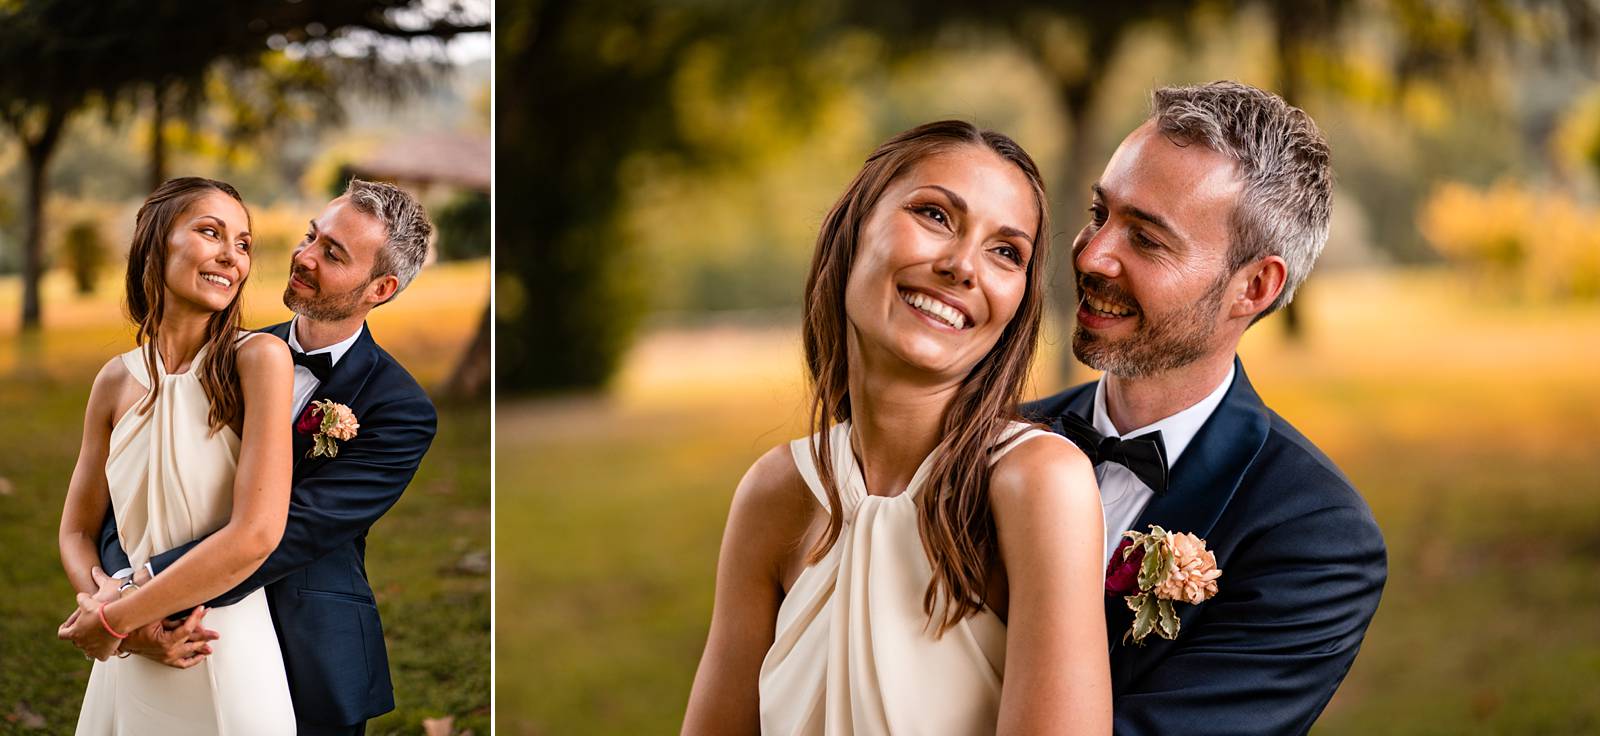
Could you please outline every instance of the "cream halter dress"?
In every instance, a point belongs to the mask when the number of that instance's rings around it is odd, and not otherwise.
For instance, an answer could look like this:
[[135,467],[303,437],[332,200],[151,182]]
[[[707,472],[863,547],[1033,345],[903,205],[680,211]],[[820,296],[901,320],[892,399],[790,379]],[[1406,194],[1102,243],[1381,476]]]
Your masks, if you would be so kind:
[[[851,445],[848,421],[830,428],[832,458],[843,509],[843,526],[838,540],[823,559],[802,571],[779,607],[774,640],[758,676],[762,734],[778,736],[827,734],[831,736],[948,734],[964,736],[995,732],[1006,651],[1006,626],[987,606],[936,638],[922,602],[933,573],[921,540],[915,499],[931,469],[933,454],[923,460],[903,493],[888,497],[868,494]],[[790,442],[791,454],[804,481],[824,510],[830,507],[812,456],[811,437]],[[1013,422],[989,457],[990,466],[1026,440],[1052,432]]]
[[[138,655],[94,663],[76,733],[80,736],[195,736],[294,735],[295,724],[284,665],[263,589],[232,605],[208,610],[202,625],[219,633],[211,655],[189,669],[172,668]],[[141,412],[142,398],[113,425],[105,470],[120,541],[134,568],[141,568],[152,556],[221,529],[229,520],[241,438],[228,426],[212,434],[208,423],[209,402],[193,369],[181,374],[167,374],[157,354],[157,377],[163,389],[148,412]],[[141,347],[119,356],[130,375],[148,390],[152,385]],[[203,347],[190,364],[199,366],[206,355]]]

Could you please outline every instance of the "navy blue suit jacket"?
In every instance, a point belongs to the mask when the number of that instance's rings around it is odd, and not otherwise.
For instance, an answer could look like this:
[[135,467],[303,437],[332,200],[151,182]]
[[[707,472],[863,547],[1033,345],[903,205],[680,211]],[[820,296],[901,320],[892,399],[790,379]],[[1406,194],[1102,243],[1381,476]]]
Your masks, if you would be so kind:
[[[361,722],[395,708],[386,650],[374,596],[364,568],[365,538],[370,527],[401,497],[433,439],[437,417],[430,399],[404,368],[374,342],[366,328],[313,394],[311,401],[328,399],[351,407],[360,425],[357,437],[340,443],[337,458],[311,457],[312,435],[295,432],[291,499],[285,531],[277,548],[259,568],[236,587],[206,604],[213,607],[230,605],[264,586],[283,655],[296,717],[301,724],[347,725]],[[130,566],[109,513],[100,539],[103,569],[116,570]],[[149,562],[157,575],[197,544],[198,540],[154,556]],[[262,330],[287,341],[289,322]]]
[[[1236,358],[1236,377],[1221,403],[1172,468],[1168,492],[1153,498],[1133,527],[1143,532],[1152,524],[1204,538],[1223,571],[1217,596],[1197,606],[1178,605],[1182,629],[1175,642],[1151,635],[1142,646],[1121,642],[1133,615],[1120,597],[1106,599],[1106,614],[1110,638],[1115,732],[1122,735],[1180,733],[1186,736],[1307,733],[1349,670],[1378,603],[1387,575],[1385,542],[1367,505],[1332,462],[1282,418],[1263,405]],[[1060,431],[1060,417],[1069,412],[1092,421],[1094,382],[1023,406],[1023,414]]]

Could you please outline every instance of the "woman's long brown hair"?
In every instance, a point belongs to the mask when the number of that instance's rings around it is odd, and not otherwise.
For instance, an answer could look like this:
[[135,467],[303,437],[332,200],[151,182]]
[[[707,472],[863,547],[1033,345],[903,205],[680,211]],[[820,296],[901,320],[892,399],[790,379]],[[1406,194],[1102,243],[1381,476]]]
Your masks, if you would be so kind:
[[[134,235],[129,251],[125,284],[128,315],[137,326],[136,344],[143,347],[147,372],[152,378],[149,393],[139,409],[144,414],[153,407],[161,389],[161,381],[156,380],[156,340],[165,312],[165,270],[169,242],[174,226],[186,211],[210,191],[220,191],[243,205],[243,200],[235,188],[225,182],[199,177],[183,177],[167,180],[148,197],[137,212]],[[210,404],[208,419],[213,434],[243,416],[243,398],[237,375],[237,337],[242,323],[240,298],[248,276],[239,280],[235,296],[225,309],[212,315],[207,322],[204,345],[205,359],[192,367]]]
[[970,370],[943,416],[942,436],[928,480],[917,498],[920,534],[934,573],[924,597],[924,607],[939,635],[983,607],[989,569],[998,559],[998,542],[988,497],[989,455],[1002,431],[1014,420],[1036,347],[1044,303],[1045,256],[1050,232],[1043,179],[1030,156],[1009,137],[956,120],[928,123],[895,136],[873,152],[827,216],[820,231],[806,285],[803,326],[805,357],[813,392],[809,418],[815,434],[811,449],[831,511],[825,533],[811,551],[810,562],[821,560],[838,540],[843,524],[841,499],[833,467],[829,426],[850,419],[847,347],[849,330],[845,306],[846,285],[857,251],[861,226],[890,183],[925,158],[962,146],[981,146],[1016,166],[1029,178],[1041,218],[1033,235],[1034,253],[1027,266],[1027,286],[1018,309],[992,349]]

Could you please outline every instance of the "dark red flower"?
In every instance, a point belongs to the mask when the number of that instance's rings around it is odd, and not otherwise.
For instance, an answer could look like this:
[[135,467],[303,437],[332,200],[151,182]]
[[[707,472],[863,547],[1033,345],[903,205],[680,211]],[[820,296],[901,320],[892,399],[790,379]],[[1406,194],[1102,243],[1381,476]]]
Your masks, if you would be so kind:
[[1124,552],[1132,543],[1132,539],[1124,538],[1114,552],[1108,564],[1105,585],[1106,595],[1114,597],[1133,595],[1138,593],[1138,577],[1145,553],[1142,545],[1136,548],[1134,552],[1124,560]]
[[320,429],[322,418],[322,409],[313,402],[307,405],[305,410],[296,422],[294,426],[295,430],[300,433],[314,433]]

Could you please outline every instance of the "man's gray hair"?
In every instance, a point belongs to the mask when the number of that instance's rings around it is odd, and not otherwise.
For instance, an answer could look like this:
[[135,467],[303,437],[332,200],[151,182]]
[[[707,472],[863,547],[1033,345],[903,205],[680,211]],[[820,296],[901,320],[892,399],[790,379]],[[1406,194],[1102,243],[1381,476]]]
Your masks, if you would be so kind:
[[384,226],[387,240],[375,255],[372,278],[392,274],[399,280],[395,296],[406,288],[419,272],[427,256],[429,242],[433,227],[422,205],[411,195],[395,185],[383,182],[374,182],[351,178],[345,194],[357,210],[377,218]]
[[1238,82],[1220,81],[1202,85],[1160,88],[1153,93],[1153,117],[1161,133],[1181,144],[1199,143],[1234,160],[1243,188],[1232,216],[1232,237],[1228,273],[1266,255],[1279,255],[1286,263],[1286,282],[1280,295],[1256,320],[1288,304],[1309,275],[1328,238],[1332,191],[1332,174],[1329,146],[1309,115],[1274,94]]

